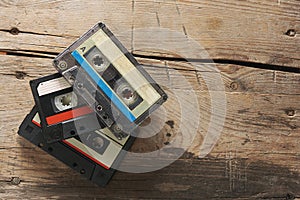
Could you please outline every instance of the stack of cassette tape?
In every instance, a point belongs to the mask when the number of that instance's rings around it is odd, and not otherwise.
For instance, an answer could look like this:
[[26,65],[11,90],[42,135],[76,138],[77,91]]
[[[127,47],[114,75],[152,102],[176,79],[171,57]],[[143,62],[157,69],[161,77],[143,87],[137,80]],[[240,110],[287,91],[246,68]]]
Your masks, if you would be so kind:
[[137,127],[154,111],[168,99],[167,95],[110,31],[103,23],[98,23],[54,59],[53,64],[58,73],[30,81],[31,89],[34,97],[35,105],[20,126],[18,134],[75,170],[96,184],[103,186],[107,184],[120,164],[133,143],[136,136]]

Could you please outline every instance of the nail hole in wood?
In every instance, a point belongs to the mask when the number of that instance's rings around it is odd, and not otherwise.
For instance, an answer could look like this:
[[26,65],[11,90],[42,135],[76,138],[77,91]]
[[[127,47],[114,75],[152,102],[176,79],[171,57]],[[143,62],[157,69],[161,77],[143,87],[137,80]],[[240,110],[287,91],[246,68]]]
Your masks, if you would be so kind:
[[164,122],[172,128],[174,128],[175,122],[172,120],[168,120],[170,121]]
[[16,71],[16,74],[15,75],[17,79],[24,79],[24,78],[27,74],[24,72],[20,71]]
[[295,37],[296,35],[297,34],[295,29],[289,29],[286,33],[287,36],[291,37]]
[[238,88],[238,83],[237,82],[233,82],[230,84],[230,88],[233,90],[237,90]]
[[295,110],[291,109],[285,111],[287,115],[291,117],[295,115]]
[[10,30],[10,33],[13,35],[18,35],[20,31],[19,30],[18,28],[14,27]]
[[295,199],[295,195],[290,193],[287,193],[286,198],[286,200],[294,200]]
[[12,177],[11,182],[11,184],[15,185],[19,185],[21,181],[19,177]]

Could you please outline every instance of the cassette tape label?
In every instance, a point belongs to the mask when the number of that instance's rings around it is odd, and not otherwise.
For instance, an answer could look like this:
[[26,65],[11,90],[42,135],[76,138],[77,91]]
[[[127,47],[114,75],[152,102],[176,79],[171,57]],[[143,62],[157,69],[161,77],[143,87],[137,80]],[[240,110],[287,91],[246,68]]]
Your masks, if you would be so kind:
[[[72,138],[67,139],[61,141],[75,150],[97,163],[106,169],[110,169],[114,161],[122,150],[122,146],[124,145],[128,139],[123,140],[123,145],[121,145],[108,137],[109,136],[113,135],[107,127],[102,129],[98,130]],[[41,127],[40,125],[41,121],[38,113],[33,116],[32,122],[39,127]]]
[[100,129],[103,125],[99,121],[94,113],[94,110],[89,107],[82,98],[81,96],[73,92],[73,88],[70,83],[66,81],[64,77],[60,74],[54,74],[49,76],[30,81],[30,85],[34,96],[34,99],[39,110],[39,114],[41,118],[41,127],[43,131],[41,133],[49,144],[50,143],[75,136],[84,133]]
[[90,76],[94,81],[102,90],[105,94],[106,96],[110,98],[116,107],[127,117],[130,122],[134,122],[136,118],[130,111],[127,106],[122,103],[120,99],[116,96],[115,92],[112,91],[109,86],[88,63],[83,56],[82,56],[75,50],[72,54],[77,61],[84,69]]
[[[110,168],[117,156],[120,152],[122,148],[120,145],[114,142],[108,138],[104,135],[99,134],[99,132],[95,130],[95,138],[93,138],[91,142],[94,143],[93,146],[98,145],[97,147],[92,148],[86,145],[85,142],[83,144],[79,139],[71,138],[63,141],[65,143],[74,148],[78,151],[95,161],[105,168],[108,169]],[[107,145],[103,145],[106,143],[103,141],[109,141]],[[99,150],[101,151],[99,154]]]
[[123,132],[128,134],[132,131],[154,111],[166,101],[168,96],[156,82],[152,78],[147,72],[136,60],[132,55],[103,23],[98,23],[83,35],[54,59],[53,64],[58,71],[66,78],[68,82],[74,86],[74,91],[81,96],[100,118],[103,123],[109,127],[116,124],[120,127]]
[[[76,60],[90,76],[95,82],[112,101],[126,116],[132,122],[141,115],[148,109],[156,102],[158,101],[161,96],[151,85],[138,70],[121,51],[105,33],[101,29],[90,38],[91,39],[85,41],[85,42],[71,53]],[[99,74],[99,68],[95,67],[95,62],[98,62],[99,65],[103,64],[102,70],[107,70],[109,63],[114,67],[128,85],[142,100],[133,110],[124,105],[124,100],[122,101],[120,97],[120,93],[116,93],[117,88],[111,88],[103,78],[101,72]],[[95,53],[95,60],[90,59],[91,53]],[[125,99],[125,103],[126,105],[126,97]]]
[[71,87],[70,83],[66,81],[64,77],[60,77],[60,78],[55,79],[43,82],[38,85],[37,89],[39,96],[42,96],[50,94],[58,90],[61,90],[66,89]]

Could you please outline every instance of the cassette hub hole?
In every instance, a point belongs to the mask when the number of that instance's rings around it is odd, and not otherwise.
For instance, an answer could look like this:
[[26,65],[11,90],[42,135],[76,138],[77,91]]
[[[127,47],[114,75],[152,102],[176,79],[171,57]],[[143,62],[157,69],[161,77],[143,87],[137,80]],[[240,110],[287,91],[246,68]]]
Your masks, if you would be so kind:
[[78,83],[77,86],[80,90],[81,89],[83,88],[83,84],[82,83]]
[[94,57],[93,60],[94,65],[99,66],[97,67],[101,67],[104,63],[103,58],[98,55]]
[[123,90],[125,91],[122,92],[122,97],[129,100],[129,99],[133,97],[133,93],[132,90],[131,90],[127,88]]
[[61,102],[63,106],[70,106],[72,101],[72,99],[71,95],[66,95],[68,96],[64,96],[61,98]]
[[104,140],[100,137],[95,137],[94,139],[93,137],[92,145],[97,149],[101,149],[102,148],[104,144]]
[[130,85],[123,81],[118,81],[120,82],[116,83],[115,90],[118,95],[123,101],[126,105],[130,106],[134,104],[138,99],[139,98],[136,92],[132,89]]
[[54,103],[56,107],[56,109],[60,111],[65,111],[63,110],[69,109],[73,107],[77,106],[78,102],[78,100],[76,94],[72,92],[69,93],[57,96],[54,99]]

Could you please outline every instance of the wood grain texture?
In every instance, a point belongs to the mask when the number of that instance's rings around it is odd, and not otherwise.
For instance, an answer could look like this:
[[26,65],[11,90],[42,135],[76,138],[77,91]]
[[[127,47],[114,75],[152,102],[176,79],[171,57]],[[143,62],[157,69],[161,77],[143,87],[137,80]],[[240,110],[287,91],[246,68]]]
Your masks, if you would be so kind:
[[[196,89],[200,101],[201,123],[199,130],[199,136],[184,157],[166,168],[155,172],[135,175],[119,172],[106,189],[100,189],[84,179],[67,167],[21,138],[16,134],[17,128],[26,114],[31,109],[33,102],[28,84],[29,80],[56,72],[51,66],[50,59],[32,58],[1,55],[1,62],[1,132],[0,137],[1,165],[0,172],[1,198],[6,199],[17,197],[28,198],[94,198],[104,198],[108,197],[119,198],[168,198],[175,199],[204,197],[209,198],[284,198],[290,195],[299,196],[300,187],[298,182],[300,170],[299,159],[299,114],[299,88],[290,86],[299,82],[299,74],[280,72],[276,72],[277,79],[273,79],[275,71],[255,69],[232,65],[217,65],[225,85],[226,98],[228,102],[226,120],[221,137],[213,151],[204,159],[197,159],[196,157],[209,121],[210,110],[209,95],[206,87],[199,75],[204,72],[186,70],[190,64],[170,61],[166,62],[147,59],[138,59],[156,79],[167,80],[163,78],[169,74],[165,70],[181,69],[183,74]],[[161,136],[147,141],[147,145],[156,145],[166,142],[169,138]],[[136,151],[145,150],[140,148],[146,142],[139,139],[132,149]],[[22,182],[18,185],[13,185],[12,177],[19,177]],[[173,86],[185,91],[185,85],[173,82]],[[232,88],[232,82],[238,83],[238,87]],[[289,85],[284,91],[280,88]],[[289,116],[291,111],[295,112],[293,116]],[[217,86],[214,92],[219,92]]]
[[[148,54],[140,43],[136,44],[135,32],[144,29],[155,27],[166,28],[187,35],[203,46],[208,52],[211,58],[218,59],[231,59],[289,66],[300,68],[299,48],[299,12],[300,4],[298,0],[282,1],[269,0],[264,2],[256,1],[221,0],[207,1],[185,1],[181,0],[153,1],[141,1],[137,0],[131,1],[104,1],[100,2],[92,1],[40,1],[32,0],[27,2],[19,1],[4,1],[0,4],[2,19],[0,23],[0,48],[6,50],[11,50],[59,52],[71,43],[97,21],[104,21],[109,27],[126,45],[132,51],[143,54]],[[11,35],[10,30],[15,27],[19,30],[18,35]],[[179,38],[169,36],[169,40],[175,40]],[[295,34],[286,34],[292,29]]]
[[[0,7],[0,156],[0,199],[193,199],[300,199],[300,119],[300,73],[299,40],[300,24],[300,0],[268,0],[264,1],[248,0],[213,0],[195,1],[191,0],[75,1],[36,1],[0,0]],[[18,127],[33,105],[33,100],[28,81],[56,72],[51,63],[53,57],[70,44],[97,21],[104,21],[152,76],[163,86],[183,94],[191,94],[195,92],[199,109],[199,126],[195,138],[185,154],[174,163],[163,169],[151,173],[133,174],[118,172],[106,188],[97,187],[63,164],[17,135]],[[165,28],[193,39],[205,49],[216,64],[208,63],[204,60],[195,60],[191,63],[182,60],[176,52],[147,48],[155,45],[149,40],[151,35],[143,36],[140,31],[149,28]],[[171,114],[164,119],[162,130],[155,136],[148,139],[138,139],[133,146],[132,151],[141,152],[157,149],[174,143],[174,138],[192,137],[191,131],[181,132],[179,128],[180,120],[176,99],[170,98],[166,107]],[[204,158],[198,158],[213,115],[212,104],[212,95],[224,94],[226,99],[226,116],[223,130],[212,151]],[[179,44],[183,39],[176,34],[170,34],[166,39]],[[215,83],[214,78],[219,76],[225,87]],[[184,102],[190,102],[190,95],[182,98]],[[185,50],[183,46],[177,45],[176,50]],[[187,120],[193,121],[192,114]],[[181,81],[183,76],[188,82]],[[171,127],[169,120],[175,123]],[[215,121],[217,125],[222,121]]]

